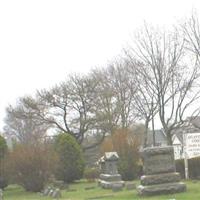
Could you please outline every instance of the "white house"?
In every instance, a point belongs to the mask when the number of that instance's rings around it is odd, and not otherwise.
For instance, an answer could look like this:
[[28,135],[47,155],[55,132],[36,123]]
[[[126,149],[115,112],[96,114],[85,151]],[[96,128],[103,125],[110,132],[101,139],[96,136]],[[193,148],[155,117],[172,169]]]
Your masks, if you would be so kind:
[[[200,132],[200,117],[188,117],[187,120],[183,126],[175,131],[173,137],[172,136],[172,141],[174,148],[174,155],[175,159],[183,159],[184,157],[184,148],[183,150],[184,144],[183,135],[188,133],[199,134]],[[163,130],[162,129],[160,130],[155,130],[156,147],[157,146],[166,146],[167,144],[167,139],[165,134]],[[148,135],[148,146],[152,146],[153,142],[153,134],[151,131]]]
[[181,139],[176,135],[174,135],[172,141],[173,139],[174,154],[174,156],[175,160],[184,158],[183,144],[183,140]]

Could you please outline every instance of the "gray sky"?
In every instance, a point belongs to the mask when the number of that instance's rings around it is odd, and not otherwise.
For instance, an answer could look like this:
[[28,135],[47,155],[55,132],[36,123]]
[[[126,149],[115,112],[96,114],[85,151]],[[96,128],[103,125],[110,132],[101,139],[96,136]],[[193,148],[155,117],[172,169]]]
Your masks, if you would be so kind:
[[10,103],[14,103],[18,97],[28,94],[33,94],[36,89],[47,88],[65,79],[67,75],[74,72],[83,73],[87,73],[92,67],[101,66],[105,66],[107,62],[117,56],[130,38],[134,30],[142,26],[144,21],[154,25],[169,26],[190,15],[195,8],[197,13],[200,6],[200,0],[194,0],[132,0],[53,0],[36,0],[32,1],[28,0],[12,0],[0,0],[0,88],[0,131],[3,126],[3,119],[5,116],[5,107]]

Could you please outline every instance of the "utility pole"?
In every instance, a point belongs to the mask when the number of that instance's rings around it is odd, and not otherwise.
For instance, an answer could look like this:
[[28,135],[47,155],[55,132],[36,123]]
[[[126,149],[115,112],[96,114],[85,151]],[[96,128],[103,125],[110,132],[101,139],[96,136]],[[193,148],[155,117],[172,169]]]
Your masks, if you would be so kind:
[[187,147],[187,143],[186,136],[187,134],[185,130],[183,130],[183,144],[184,156],[184,160],[185,174],[185,178],[186,180],[189,179],[189,175],[188,162]]

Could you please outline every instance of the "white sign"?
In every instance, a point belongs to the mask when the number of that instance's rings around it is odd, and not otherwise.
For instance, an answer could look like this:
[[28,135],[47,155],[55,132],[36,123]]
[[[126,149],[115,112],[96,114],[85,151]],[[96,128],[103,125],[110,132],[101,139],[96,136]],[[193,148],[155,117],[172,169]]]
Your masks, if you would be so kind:
[[186,142],[185,140],[186,144],[186,149],[187,157],[190,158],[196,157],[200,156],[200,133],[186,133],[185,136]]

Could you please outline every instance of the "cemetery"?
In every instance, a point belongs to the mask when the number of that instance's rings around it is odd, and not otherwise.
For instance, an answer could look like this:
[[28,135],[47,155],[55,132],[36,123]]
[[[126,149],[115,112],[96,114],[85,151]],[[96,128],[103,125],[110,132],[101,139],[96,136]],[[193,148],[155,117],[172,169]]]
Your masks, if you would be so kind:
[[128,181],[122,181],[121,176],[118,171],[118,162],[120,158],[116,152],[107,152],[99,159],[97,163],[100,170],[99,176],[96,180],[90,181],[86,179],[80,180],[70,184],[65,185],[64,182],[56,180],[53,176],[51,179],[52,184],[47,185],[41,192],[34,193],[30,192],[25,192],[22,187],[15,185],[11,185],[5,189],[0,191],[0,199],[17,200],[24,199],[33,200],[35,199],[40,200],[61,199],[88,200],[103,199],[101,200],[121,199],[162,200],[170,199],[182,200],[190,198],[196,199],[200,198],[200,180],[189,180],[182,182],[180,174],[176,172],[174,157],[173,147],[168,146],[164,147],[148,147],[141,152],[144,165],[143,166],[143,174],[140,180]]
[[[69,200],[91,200],[100,199],[105,200],[120,199],[161,200],[182,200],[191,198],[196,200],[200,198],[200,180],[198,175],[195,175],[191,169],[195,169],[195,165],[199,169],[198,157],[200,153],[196,147],[192,150],[193,146],[191,140],[191,135],[190,133],[186,142],[189,145],[188,152],[194,151],[197,158],[191,153],[191,159],[188,158],[190,179],[186,180],[184,178],[185,174],[184,163],[181,164],[174,159],[175,154],[173,146],[162,146],[142,148],[139,153],[142,164],[142,172],[135,180],[129,180],[120,174],[124,172],[120,170],[120,152],[110,151],[105,152],[99,158],[95,164],[93,170],[89,175],[82,176],[82,179],[79,178],[71,183],[65,183],[64,181],[56,179],[56,176],[52,174],[43,189],[37,192],[26,191],[22,186],[15,184],[11,184],[0,191],[0,199],[13,200],[19,200],[24,199],[33,200],[37,199],[38,200],[62,199]],[[56,140],[58,143],[60,148],[64,151],[63,141],[69,141],[69,138],[64,135],[60,134]],[[71,140],[73,146],[76,146],[75,141]],[[62,138],[62,146],[59,140]],[[193,142],[197,144],[196,138]],[[73,165],[71,156],[71,165]],[[120,132],[120,136],[124,133]],[[67,146],[70,144],[66,142]]]
[[[128,190],[125,188],[122,190],[117,192],[113,192],[110,190],[106,190],[106,191],[98,187],[96,183],[89,183],[84,181],[80,181],[80,182],[73,184],[70,186],[72,191],[62,190],[62,198],[60,199],[67,200],[81,200],[92,199],[113,200],[115,199],[120,200],[122,199],[127,200],[133,200],[131,199],[140,200],[172,200],[170,199],[183,200],[193,199],[197,200],[200,198],[199,189],[200,185],[200,181],[186,181],[187,189],[188,191],[184,193],[178,193],[173,195],[169,194],[149,197],[138,197],[136,190]],[[44,196],[35,193],[25,192],[21,187],[12,185],[14,186],[9,186],[4,192],[4,199],[9,200],[20,200],[24,199],[31,200],[50,200],[54,199],[52,197]],[[85,190],[85,187],[91,187],[93,186],[96,188],[89,190]],[[134,184],[139,185],[139,181],[135,181]]]
[[[1,69],[0,88],[1,93],[0,110],[0,200],[200,200],[200,15],[198,10],[193,10],[195,5],[200,9],[200,1],[194,0],[159,1],[124,1],[120,0],[98,1],[87,0],[83,1],[57,1],[43,0],[29,1],[25,0],[15,1],[0,1],[0,65]],[[192,6],[192,13],[186,15],[186,11]],[[148,24],[145,19],[150,19]]]

